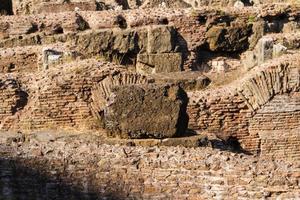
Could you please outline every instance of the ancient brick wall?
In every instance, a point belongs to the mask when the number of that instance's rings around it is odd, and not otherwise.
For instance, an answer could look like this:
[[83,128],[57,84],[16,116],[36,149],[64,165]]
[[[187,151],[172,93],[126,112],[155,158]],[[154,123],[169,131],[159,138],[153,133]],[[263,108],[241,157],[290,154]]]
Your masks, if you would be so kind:
[[255,5],[264,4],[281,3],[285,4],[283,3],[293,3],[291,4],[300,3],[296,1],[298,0],[255,0],[253,1]]
[[278,95],[274,97],[271,101],[267,103],[260,109],[256,113],[250,120],[249,130],[252,132],[256,131],[257,132],[261,131],[284,130],[294,129],[299,127],[300,121],[300,98],[299,93],[290,93],[290,95]]
[[[126,85],[124,84],[147,83],[146,77],[134,73],[128,72],[116,65],[106,63],[102,63],[95,60],[91,60],[87,62],[85,61],[70,64],[66,64],[55,70],[44,71],[36,74],[36,79],[24,81],[26,86],[26,90],[29,96],[27,104],[18,116],[17,121],[8,121],[5,127],[1,127],[2,130],[22,130],[26,131],[42,129],[75,128],[82,130],[89,130],[99,128],[101,117],[99,113],[104,108],[100,106],[105,104],[111,89],[115,85]],[[9,111],[10,108],[12,110],[16,103],[10,102],[15,98],[17,100],[13,93],[3,94],[3,106],[8,106],[3,108],[3,121],[14,115],[18,110],[14,111]],[[56,75],[58,71],[63,72],[63,75]],[[8,99],[8,95],[12,95]]]
[[5,152],[11,160],[19,159],[19,164],[43,173],[43,177],[51,177],[55,176],[57,181],[76,187],[77,191],[85,192],[87,199],[94,193],[104,198],[109,196],[113,199],[236,199],[242,198],[247,199],[296,199],[300,197],[299,182],[299,159],[292,162],[279,159],[271,160],[261,157],[216,150],[208,148],[158,147],[150,147],[114,146],[102,144],[100,138],[90,135],[65,136],[41,132],[26,142],[10,143],[11,152],[7,149],[3,148],[5,143],[1,143],[0,152]]
[[233,6],[233,5],[235,1],[233,0],[183,0],[193,6],[194,8],[198,8],[204,6]]
[[15,122],[15,120],[16,114],[26,106],[28,99],[27,100],[28,94],[21,89],[20,84],[19,82],[13,79],[6,77],[2,76],[0,80],[0,89],[1,93],[0,98],[0,129],[3,130],[7,130],[10,126],[11,124]]
[[13,73],[28,72],[26,73],[32,72],[36,72],[38,69],[38,50],[39,48],[32,47],[26,48],[21,48],[8,48],[3,51],[0,52],[0,73]]
[[[299,126],[299,118],[298,120],[299,107],[297,103],[299,99],[289,101],[293,102],[285,105],[288,107],[284,112],[280,112],[280,107],[272,111],[274,114],[267,112],[267,117],[261,118],[261,115],[271,107],[276,105],[281,96],[277,97],[275,96],[284,93],[288,94],[294,91],[299,91],[299,86],[300,82],[299,75],[299,58],[291,59],[287,58],[284,62],[267,64],[271,66],[262,66],[259,72],[255,71],[253,76],[250,74],[242,79],[220,89],[212,90],[196,93],[189,93],[190,101],[188,108],[190,119],[190,127],[199,130],[206,130],[215,134],[224,139],[228,139],[230,136],[235,137],[241,142],[243,149],[251,151],[259,151],[259,135],[256,130],[273,129],[271,128],[285,130],[283,123],[291,129]],[[268,125],[274,122],[274,127]],[[287,102],[279,102],[281,105]]]
[[290,130],[287,127],[287,131],[286,129],[267,131],[258,131],[258,134],[260,138],[260,154],[271,158],[292,160],[295,159],[299,159],[300,155],[299,151],[300,149],[300,139],[299,132],[300,132],[299,128],[297,128]]
[[36,11],[38,13],[54,13],[70,11],[74,11],[76,9],[74,8],[87,11],[96,11],[97,9],[96,1],[91,1],[89,2],[79,2],[61,3],[53,3],[49,2],[41,3],[38,7]]

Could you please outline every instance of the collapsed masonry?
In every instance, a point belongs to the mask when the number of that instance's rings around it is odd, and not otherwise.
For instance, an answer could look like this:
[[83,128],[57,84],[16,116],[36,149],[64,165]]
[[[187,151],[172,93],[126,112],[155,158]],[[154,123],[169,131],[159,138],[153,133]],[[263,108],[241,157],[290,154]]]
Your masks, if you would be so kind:
[[[73,0],[69,1],[15,0],[4,3],[0,2],[0,155],[7,152],[13,159],[21,158],[27,167],[43,166],[46,170],[57,169],[65,182],[81,182],[85,191],[89,185],[100,193],[107,190],[111,183],[125,193],[122,199],[128,199],[134,194],[142,198],[164,199],[169,198],[224,199],[238,194],[246,198],[298,198],[299,191],[300,125],[300,4],[293,0],[244,1],[226,0],[168,0],[140,1],[128,0],[120,1],[108,0],[103,1]],[[216,148],[252,154],[251,155],[217,152]],[[158,147],[156,146],[179,146],[191,147],[207,146],[204,148]],[[124,178],[124,186],[120,182],[120,175]],[[27,160],[27,155],[38,159]]]
[[0,130],[34,130],[59,128],[63,129],[92,130],[107,130],[107,135],[123,138],[165,138],[185,136],[187,127],[197,132],[212,134],[225,141],[235,139],[245,151],[262,153],[266,152],[283,157],[290,153],[292,157],[299,157],[299,149],[292,143],[286,142],[285,146],[292,147],[291,153],[280,147],[281,139],[278,135],[278,147],[269,147],[269,141],[275,143],[267,136],[281,130],[289,131],[284,137],[291,138],[297,143],[300,139],[296,133],[299,126],[299,61],[297,51],[299,47],[299,4],[286,4],[262,5],[255,1],[256,6],[232,8],[172,9],[167,7],[172,3],[166,3],[156,9],[147,8],[147,1],[140,9],[132,10],[115,9],[103,7],[104,11],[97,11],[97,2],[57,2],[58,5],[71,7],[67,11],[75,9],[77,11],[64,12],[56,9],[57,13],[48,14],[47,5],[56,3],[39,2],[34,4],[29,0],[30,6],[25,6],[26,2],[13,4],[14,13],[25,13],[22,6],[28,8],[30,13],[41,13],[34,15],[23,15],[3,16],[0,20],[1,27],[0,34],[1,109],[0,122]]

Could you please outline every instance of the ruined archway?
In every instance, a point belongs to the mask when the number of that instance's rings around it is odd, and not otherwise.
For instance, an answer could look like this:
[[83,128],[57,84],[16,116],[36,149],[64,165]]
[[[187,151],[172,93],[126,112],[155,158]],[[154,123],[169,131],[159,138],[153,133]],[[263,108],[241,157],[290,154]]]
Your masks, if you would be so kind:
[[[298,102],[299,98],[298,94],[300,87],[300,60],[295,56],[292,55],[279,62],[270,62],[263,65],[259,66],[251,71],[241,79],[233,82],[229,85],[219,88],[207,91],[201,91],[196,95],[191,93],[190,100],[191,103],[188,108],[190,115],[190,127],[202,131],[207,131],[216,135],[221,139],[226,140],[232,136],[238,139],[243,149],[250,152],[261,152],[261,146],[260,129],[263,121],[256,124],[257,130],[254,129],[255,119],[264,108],[265,106],[274,105],[272,101],[281,95],[286,96],[294,96],[294,102]],[[294,121],[290,129],[294,129],[300,126],[300,122],[295,113],[300,110],[299,105],[294,103],[293,108],[288,115],[292,118],[290,120]],[[277,127],[273,125],[269,129],[272,130]],[[275,109],[273,116],[278,116]],[[283,126],[282,130],[286,130]]]

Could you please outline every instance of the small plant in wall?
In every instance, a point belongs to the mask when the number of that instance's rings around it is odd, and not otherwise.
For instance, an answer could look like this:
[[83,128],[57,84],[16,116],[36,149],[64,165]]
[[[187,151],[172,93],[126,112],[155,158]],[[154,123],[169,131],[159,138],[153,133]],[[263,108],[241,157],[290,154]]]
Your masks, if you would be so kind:
[[256,20],[256,17],[251,15],[248,17],[247,23],[249,24],[253,24]]

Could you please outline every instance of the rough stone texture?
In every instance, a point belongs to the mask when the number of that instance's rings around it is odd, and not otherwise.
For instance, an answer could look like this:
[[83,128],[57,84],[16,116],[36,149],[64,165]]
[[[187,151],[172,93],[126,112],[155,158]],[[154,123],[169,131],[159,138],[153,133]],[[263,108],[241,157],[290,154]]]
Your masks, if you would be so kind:
[[175,48],[174,41],[175,40],[174,36],[175,32],[173,28],[174,27],[155,27],[157,28],[152,28],[148,29],[148,35],[147,52],[150,53],[163,53],[170,52]]
[[118,136],[122,138],[167,138],[177,136],[184,134],[187,126],[188,120],[186,113],[187,99],[185,92],[177,86],[173,86],[153,85],[151,84],[147,86],[130,85],[129,86],[113,88],[112,93],[108,101],[108,104],[104,111],[104,115],[105,127],[109,130],[111,135]]
[[[106,0],[102,2],[83,0],[60,1],[28,0],[13,0],[14,16],[0,16],[0,131],[0,154],[0,199],[25,199],[23,191],[28,199],[59,199],[56,194],[70,192],[60,187],[56,190],[54,185],[59,183],[66,187],[72,184],[78,191],[77,196],[63,196],[61,199],[145,199],[299,199],[299,82],[299,51],[300,45],[299,34],[300,4],[274,1],[262,5],[260,1],[249,2],[243,1],[245,6],[233,7],[236,1],[226,0],[209,0],[192,1],[168,0],[164,1]],[[180,119],[182,101],[176,98],[178,90],[154,86],[158,84],[179,87],[188,92],[189,101],[187,107],[189,122],[187,131],[179,130],[178,122],[188,122]],[[45,172],[42,176],[44,182],[19,179],[17,175],[23,171],[14,167],[16,162],[30,169]],[[113,124],[118,131],[110,130],[110,135],[126,138],[106,138],[107,131],[102,129]],[[129,137],[168,137],[161,139],[125,139]],[[21,190],[36,184],[30,191]],[[3,156],[9,156],[3,162]],[[39,131],[31,136],[32,131]],[[11,164],[11,169],[5,169]]]
[[206,88],[211,82],[211,81],[208,77],[204,76],[202,72],[190,71],[183,72],[163,73],[157,73],[150,76],[154,78],[156,83],[162,84],[166,84],[166,83],[170,84],[174,84],[178,85],[186,91],[193,91],[202,90]]
[[287,33],[283,33],[281,34],[270,34],[259,39],[255,47],[250,51],[246,51],[243,56],[242,60],[243,64],[246,68],[250,69],[257,65],[261,64],[267,61],[285,54],[288,53],[288,50],[295,50],[299,48],[300,42],[298,38],[298,34],[293,33],[285,34]]
[[163,7],[178,8],[187,7],[200,8],[206,6],[221,6],[225,7],[229,6],[233,6],[236,1],[234,0],[164,0],[166,1],[159,0],[155,0],[149,1],[151,0],[146,0],[142,5],[142,7]]
[[168,0],[164,1],[160,0],[145,0],[142,5],[141,7],[143,8],[147,8],[162,7],[167,8],[165,7],[172,8],[182,8],[191,7],[190,3],[189,5],[185,0]]
[[271,101],[265,104],[263,108],[259,109],[250,121],[250,125],[249,129],[252,131],[257,131],[257,132],[261,131],[284,130],[290,130],[295,129],[299,126],[300,122],[299,114],[300,116],[299,107],[300,101],[299,97],[300,93],[291,93],[290,95],[284,94],[286,95],[278,95],[274,97]]
[[[147,9],[127,10],[121,11],[113,10],[97,12],[88,11],[81,11],[77,12],[84,20],[76,21],[76,12],[63,12],[50,15],[46,14],[19,16],[11,16],[1,18],[0,23],[4,23],[3,30],[1,35],[7,39],[0,41],[0,47],[26,46],[29,45],[46,45],[58,42],[71,42],[79,46],[84,47],[81,53],[88,49],[95,49],[92,55],[98,54],[100,50],[106,53],[122,57],[129,56],[131,60],[135,60],[138,53],[147,53],[149,39],[147,30],[149,29],[160,33],[160,37],[157,42],[153,47],[158,46],[164,41],[171,41],[165,48],[172,50],[165,53],[173,53],[173,51],[182,53],[183,63],[184,69],[192,69],[197,61],[197,51],[205,46],[208,41],[206,34],[208,30],[220,27],[231,32],[241,29],[242,33],[247,32],[245,28],[252,30],[251,41],[249,38],[249,45],[254,46],[262,34],[281,31],[280,27],[283,27],[289,23],[295,23],[298,15],[296,6],[280,5],[266,7],[260,8],[247,7],[240,10],[229,8],[214,10],[206,8],[202,8],[198,10],[182,9]],[[228,42],[229,49],[239,46],[239,50],[244,51],[248,44],[245,40],[245,34],[227,34],[236,36],[233,40],[230,36],[224,45]],[[134,28],[138,27],[138,30],[117,29],[121,26],[118,19],[122,19],[123,26]],[[266,24],[278,23],[276,29],[264,28]],[[282,12],[285,12],[290,17],[280,18]],[[91,31],[82,31],[89,27]],[[124,53],[119,52],[124,52],[124,47],[129,49]],[[107,44],[117,45],[114,48]],[[123,34],[126,39],[121,41]],[[118,50],[121,43],[122,51]],[[257,12],[263,13],[257,17]],[[126,47],[127,42],[132,46]],[[81,31],[74,36],[74,32]],[[12,29],[14,34],[9,34]],[[237,41],[243,41],[237,45]],[[111,50],[116,52],[105,52]],[[170,35],[174,39],[170,40]],[[97,40],[102,42],[92,42]],[[20,20],[24,23],[19,24]],[[167,28],[161,25],[167,25]],[[23,37],[20,39],[20,33]],[[103,36],[94,36],[99,34]]]
[[38,50],[36,50],[40,48],[31,47],[27,47],[29,48],[11,48],[4,50],[6,51],[1,51],[0,56],[0,72],[3,73],[25,72],[33,72],[38,70]]
[[259,136],[261,139],[261,154],[271,158],[274,159],[281,159],[298,160],[299,158],[299,144],[300,140],[299,133],[299,128],[294,129],[282,131],[282,130],[277,131],[277,130],[268,131],[262,130],[258,132]]
[[20,88],[19,82],[15,80],[10,78],[5,77],[1,77],[0,82],[1,97],[0,98],[1,105],[0,110],[0,129],[8,129],[9,125],[14,121],[14,119],[19,111],[23,109],[26,105],[28,100],[28,94]]
[[[190,119],[190,128],[204,130],[211,132],[226,140],[231,137],[237,138],[246,151],[260,152],[260,138],[257,130],[250,128],[256,126],[250,122],[255,122],[259,130],[263,127],[260,122],[255,121],[257,113],[259,119],[260,113],[259,109],[266,105],[270,100],[278,95],[285,93],[291,93],[299,91],[299,59],[297,55],[295,56],[288,56],[279,62],[269,63],[255,70],[247,76],[219,89],[200,92],[188,93],[190,99],[190,103],[188,107],[188,111]],[[276,129],[277,125],[282,131],[286,130],[285,126],[293,128],[299,127],[299,121],[297,115],[297,111],[299,108],[296,103],[295,109],[290,112],[280,114],[280,110],[274,110],[275,114],[269,120],[274,121],[271,129]],[[286,121],[281,121],[280,116],[286,117]],[[268,123],[262,123],[268,127]],[[297,100],[297,94],[296,92],[295,97]]]
[[[300,194],[299,185],[299,160],[289,161],[278,159],[271,160],[263,157],[258,157],[250,155],[240,154],[208,148],[158,147],[148,147],[114,146],[101,144],[101,139],[92,135],[75,135],[70,133],[69,135],[61,134],[37,134],[41,136],[29,135],[26,140],[19,140],[20,136],[18,135],[6,145],[1,142],[1,157],[6,158],[11,162],[15,163],[16,169],[12,168],[16,173],[26,169],[31,169],[42,174],[44,179],[48,180],[48,187],[40,190],[47,192],[41,193],[37,191],[27,193],[33,198],[39,198],[46,194],[53,195],[48,198],[51,198],[59,192],[63,186],[56,185],[60,189],[56,189],[55,184],[63,184],[76,188],[77,194],[76,198],[83,192],[79,198],[84,199],[110,198],[115,199],[227,199],[261,199],[265,198],[276,199],[298,199]],[[1,168],[1,174],[6,175],[0,177],[1,183],[10,178],[12,184],[5,184],[8,188],[15,192],[21,185],[15,185],[10,171]],[[21,191],[26,191],[26,185],[30,185],[32,181],[24,184]],[[15,195],[10,193],[5,193],[1,190],[0,195]],[[71,194],[66,194],[62,199],[71,198]],[[37,186],[32,188],[40,187],[41,181]],[[0,162],[2,167],[4,162]]]
[[97,5],[96,1],[91,1],[87,2],[78,2],[62,3],[44,2],[39,5],[36,11],[38,13],[50,13],[59,12],[74,11],[76,7],[76,9],[87,11],[96,11],[97,9]]
[[209,29],[206,35],[207,35],[210,50],[214,51],[218,51],[233,52],[242,50],[248,47],[248,37],[250,36],[251,32],[251,27],[246,25],[241,25],[243,26],[236,27],[232,27],[226,28],[218,26],[213,27]]
[[179,53],[165,53],[161,54],[139,54],[137,57],[137,64],[136,66],[137,72],[144,74],[162,73],[165,72],[174,72],[181,71],[182,69],[182,55]]
[[[42,72],[34,79],[23,79],[26,86],[25,92],[29,95],[26,107],[19,113],[19,109],[10,112],[5,111],[6,114],[1,121],[5,122],[5,126],[1,126],[1,130],[5,130],[12,129],[17,130],[48,129],[66,128],[89,129],[99,128],[102,123],[98,121],[97,114],[101,111],[95,109],[92,105],[94,101],[98,102],[102,99],[95,98],[92,94],[95,94],[93,87],[98,84],[101,85],[107,85],[105,91],[108,92],[108,88],[117,85],[137,83],[147,83],[146,77],[138,75],[134,73],[127,72],[123,69],[119,68],[115,65],[107,63],[100,63],[94,60],[88,62],[82,62],[72,63],[64,65],[60,68],[48,71]],[[108,80],[114,80],[114,82],[107,86]],[[16,113],[19,117],[11,119]],[[56,75],[59,70],[62,75]],[[12,103],[6,106],[16,106]],[[14,92],[10,98],[18,99],[13,96]],[[3,96],[4,99],[9,99],[7,96]],[[80,67],[87,66],[84,68]]]

